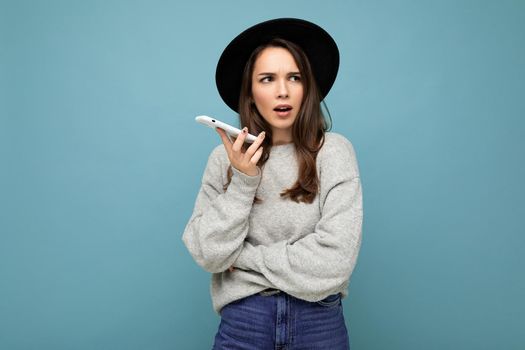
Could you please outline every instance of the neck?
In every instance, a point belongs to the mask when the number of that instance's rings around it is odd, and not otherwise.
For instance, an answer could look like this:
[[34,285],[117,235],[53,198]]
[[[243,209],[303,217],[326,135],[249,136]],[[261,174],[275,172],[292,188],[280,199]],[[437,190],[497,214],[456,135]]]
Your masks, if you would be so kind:
[[286,141],[288,142],[280,141],[276,141],[278,142],[273,142],[273,146],[278,146],[292,143],[292,141]]
[[285,133],[279,132],[275,132],[275,130],[272,134],[272,142],[273,146],[288,144],[293,142],[293,138],[292,137],[291,132]]

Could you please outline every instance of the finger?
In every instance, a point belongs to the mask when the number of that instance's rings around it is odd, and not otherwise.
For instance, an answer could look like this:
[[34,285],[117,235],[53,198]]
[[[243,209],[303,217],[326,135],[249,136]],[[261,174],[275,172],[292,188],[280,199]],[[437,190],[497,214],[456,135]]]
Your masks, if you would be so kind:
[[251,158],[258,148],[262,143],[265,137],[265,133],[264,131],[260,133],[257,138],[249,148],[247,149],[246,153],[250,159],[250,156]]
[[227,143],[231,145],[232,144],[231,140],[228,136],[225,130],[221,128],[217,127],[215,129],[220,136],[223,141],[223,142]]
[[231,140],[228,137],[223,129],[217,127],[215,129],[220,136],[224,145],[226,149],[228,154],[231,152],[232,144]]
[[247,134],[248,133],[247,128],[246,126],[244,129],[243,127],[243,132],[240,133],[237,138],[233,144],[232,149],[235,152],[239,152],[241,149]]
[[250,162],[254,164],[258,164],[257,163],[261,157],[263,152],[263,147],[260,147],[253,156],[252,158],[251,156]]

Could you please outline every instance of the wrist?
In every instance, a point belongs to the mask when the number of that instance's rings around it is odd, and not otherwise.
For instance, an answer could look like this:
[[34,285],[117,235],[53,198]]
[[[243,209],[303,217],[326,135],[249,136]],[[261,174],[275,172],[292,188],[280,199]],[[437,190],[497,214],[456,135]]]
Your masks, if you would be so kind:
[[232,165],[232,168],[236,170],[238,170],[236,171],[245,175],[245,176],[256,177],[260,174],[260,171],[258,167],[257,166],[255,170],[247,171],[240,170],[236,168]]
[[249,172],[245,173],[246,175],[254,177],[259,175],[259,170],[257,169],[253,172]]

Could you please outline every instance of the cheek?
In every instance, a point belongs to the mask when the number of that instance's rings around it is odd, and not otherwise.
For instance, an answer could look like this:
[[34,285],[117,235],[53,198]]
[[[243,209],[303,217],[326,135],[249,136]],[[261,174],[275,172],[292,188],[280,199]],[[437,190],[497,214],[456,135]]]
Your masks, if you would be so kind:
[[302,85],[300,85],[299,87],[298,85],[297,93],[296,95],[299,101],[302,101],[303,97],[303,92],[304,90]]
[[255,103],[258,108],[265,109],[270,107],[271,105],[271,98],[270,94],[266,93],[263,91],[257,91],[252,93]]

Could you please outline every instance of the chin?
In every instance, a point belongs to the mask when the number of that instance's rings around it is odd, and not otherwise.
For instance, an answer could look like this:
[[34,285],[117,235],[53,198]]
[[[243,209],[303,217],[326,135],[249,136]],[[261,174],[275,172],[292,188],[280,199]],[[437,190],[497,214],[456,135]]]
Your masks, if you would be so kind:
[[279,128],[287,128],[292,126],[295,120],[295,118],[290,117],[290,118],[283,120],[276,119],[271,122],[272,126]]

